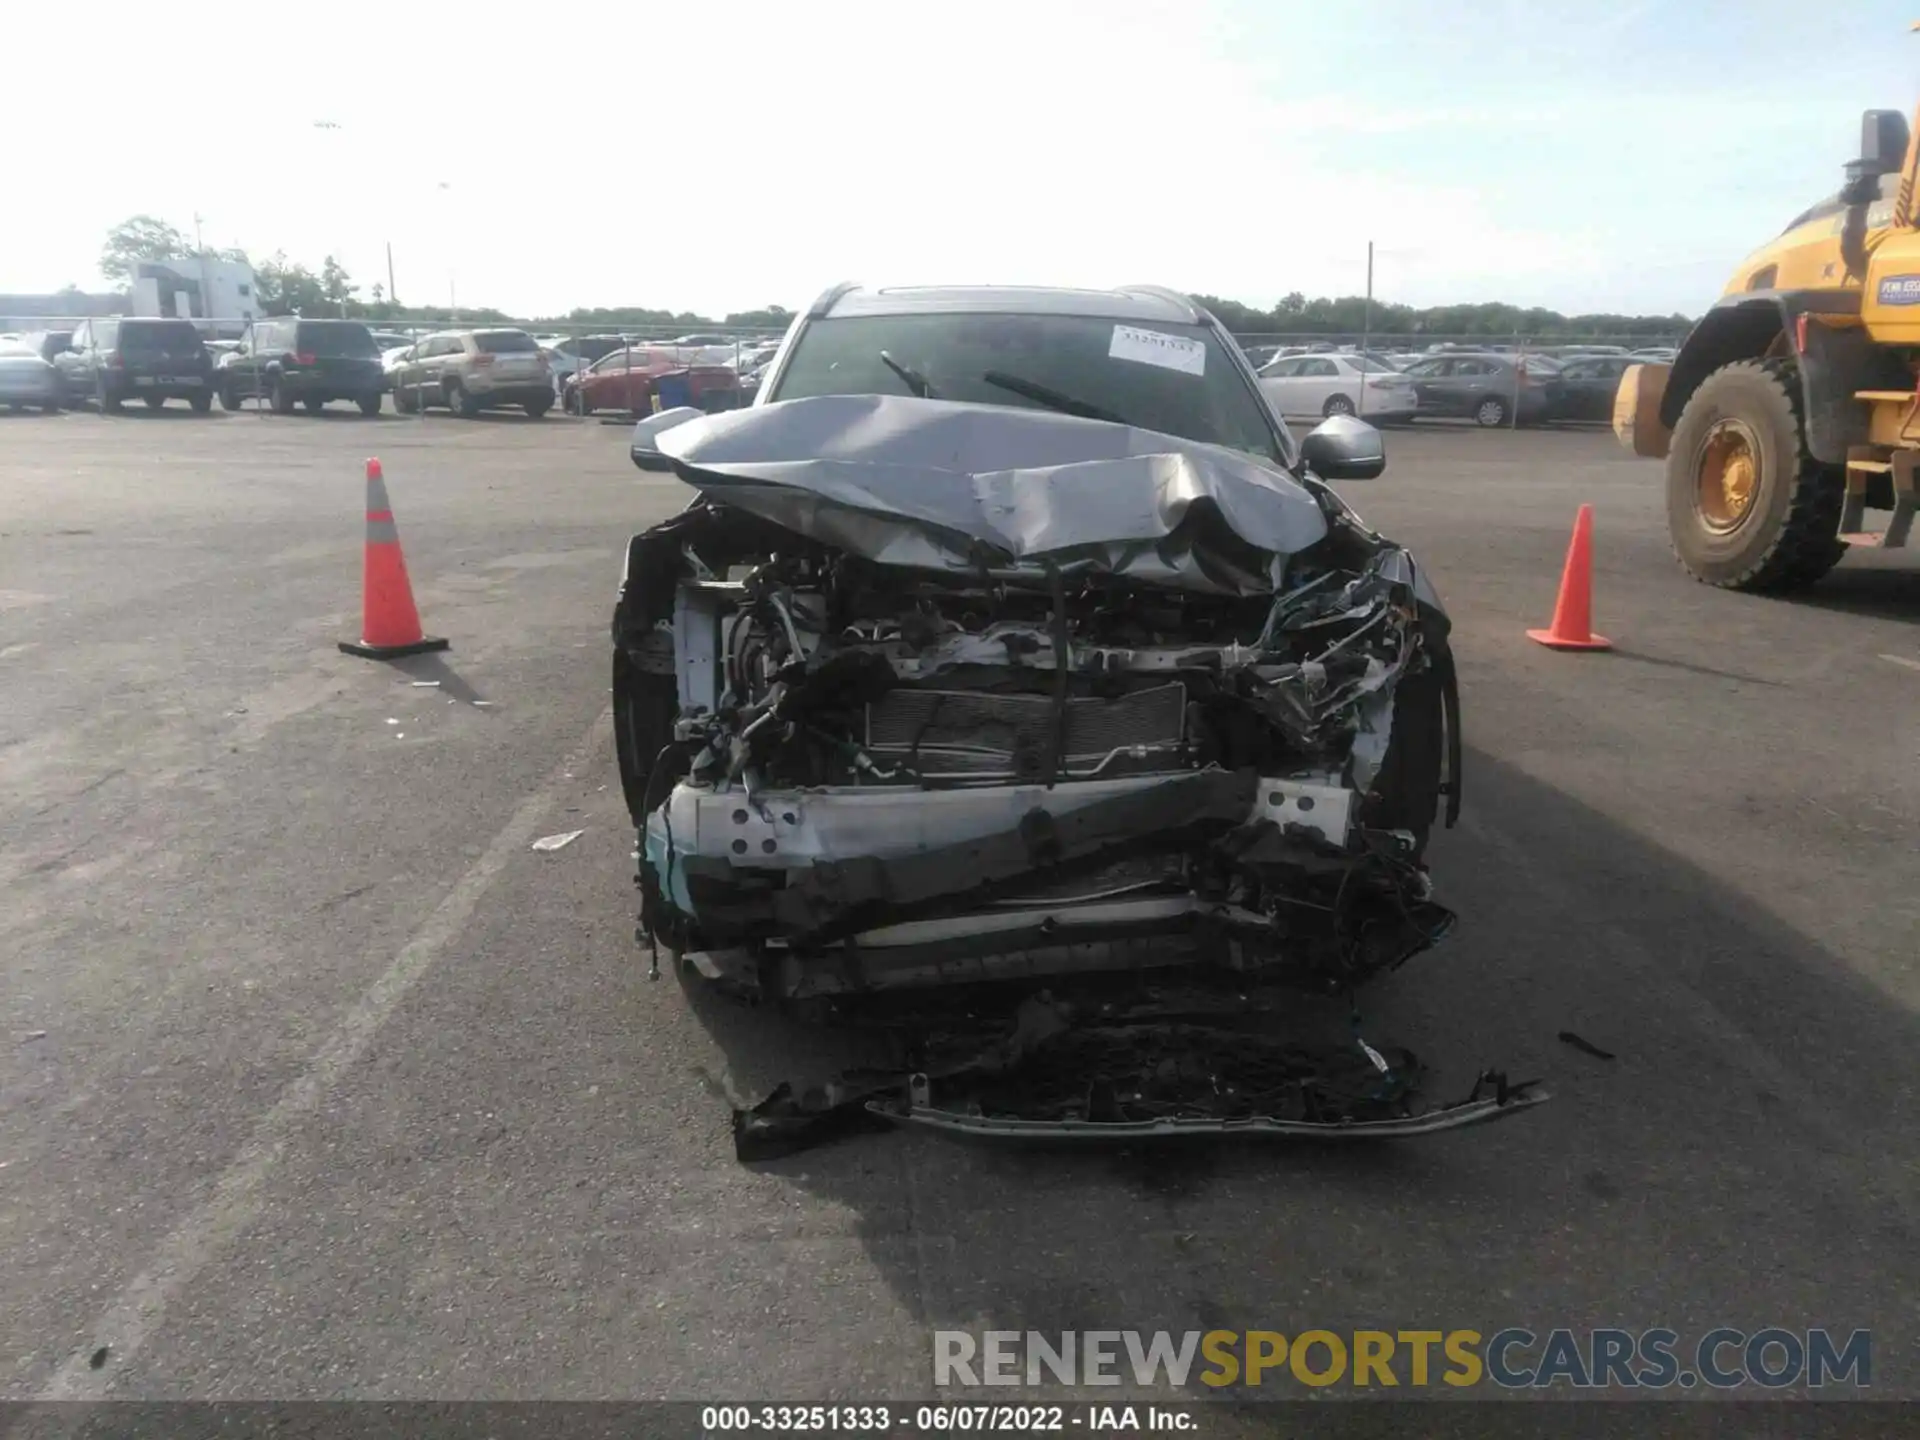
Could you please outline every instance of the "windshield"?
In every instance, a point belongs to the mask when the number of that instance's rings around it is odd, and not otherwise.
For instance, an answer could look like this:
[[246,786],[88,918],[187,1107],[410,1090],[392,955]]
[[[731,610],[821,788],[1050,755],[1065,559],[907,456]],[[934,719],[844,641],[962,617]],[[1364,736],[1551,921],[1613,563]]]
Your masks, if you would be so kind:
[[480,352],[492,354],[532,353],[540,348],[531,336],[521,331],[476,332],[475,341]]
[[318,322],[304,322],[299,329],[297,348],[302,352],[333,358],[373,358],[378,351],[372,335],[365,325],[349,322],[324,323]]
[[1109,412],[1131,425],[1291,464],[1292,456],[1279,452],[1263,403],[1232,362],[1221,341],[1206,326],[1157,322],[1134,325],[1079,315],[965,313],[827,318],[806,325],[769,401],[839,394],[908,395],[916,388],[881,356],[925,379],[937,399],[1039,409],[1064,408],[1045,400],[1064,398],[1085,410]]

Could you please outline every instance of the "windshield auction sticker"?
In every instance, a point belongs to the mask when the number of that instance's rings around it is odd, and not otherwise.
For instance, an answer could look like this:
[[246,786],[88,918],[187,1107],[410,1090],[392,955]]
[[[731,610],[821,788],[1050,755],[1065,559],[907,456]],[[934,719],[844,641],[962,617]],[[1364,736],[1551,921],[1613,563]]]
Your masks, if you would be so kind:
[[1205,346],[1201,341],[1115,324],[1110,342],[1109,357],[1137,363],[1144,363],[1198,376],[1203,375],[1206,356]]

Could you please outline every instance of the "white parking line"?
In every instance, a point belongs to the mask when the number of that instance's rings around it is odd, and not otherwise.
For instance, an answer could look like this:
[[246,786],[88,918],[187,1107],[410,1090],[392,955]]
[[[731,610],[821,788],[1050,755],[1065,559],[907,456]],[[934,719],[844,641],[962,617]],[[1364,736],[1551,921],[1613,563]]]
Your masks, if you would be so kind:
[[1880,654],[1878,658],[1909,669],[1920,671],[1920,660],[1889,654]]
[[[484,893],[511,860],[527,849],[557,798],[556,791],[594,755],[605,751],[611,732],[611,707],[602,711],[580,744],[520,806],[385,970],[346,1015],[336,1032],[259,1121],[205,1200],[168,1235],[149,1264],[99,1316],[88,1345],[67,1360],[37,1398],[42,1402],[103,1399],[124,1367],[160,1325],[167,1306],[258,1214],[266,1181],[300,1125],[365,1050],[399,1004],[467,924]],[[96,1369],[91,1362],[99,1347],[109,1347],[106,1363]]]

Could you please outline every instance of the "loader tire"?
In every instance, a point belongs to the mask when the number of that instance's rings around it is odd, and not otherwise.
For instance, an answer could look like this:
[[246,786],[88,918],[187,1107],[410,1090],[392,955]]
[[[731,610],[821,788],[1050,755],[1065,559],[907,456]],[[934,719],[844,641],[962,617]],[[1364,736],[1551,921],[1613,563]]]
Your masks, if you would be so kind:
[[1667,463],[1667,504],[1672,547],[1682,566],[1700,582],[1737,591],[1780,594],[1808,586],[1823,576],[1846,551],[1837,533],[1844,494],[1844,467],[1819,462],[1806,449],[1798,366],[1790,359],[1741,361],[1716,370],[1693,391],[1673,431]]

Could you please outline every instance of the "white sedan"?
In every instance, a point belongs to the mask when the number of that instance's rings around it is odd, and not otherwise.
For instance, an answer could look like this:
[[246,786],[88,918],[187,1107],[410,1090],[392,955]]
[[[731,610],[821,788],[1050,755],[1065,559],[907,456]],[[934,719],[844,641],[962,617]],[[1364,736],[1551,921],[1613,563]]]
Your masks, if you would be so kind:
[[1342,353],[1282,357],[1272,361],[1257,373],[1260,389],[1284,418],[1296,418],[1353,415],[1372,421],[1388,422],[1410,418],[1418,408],[1413,382],[1399,372],[1383,370],[1378,363]]

